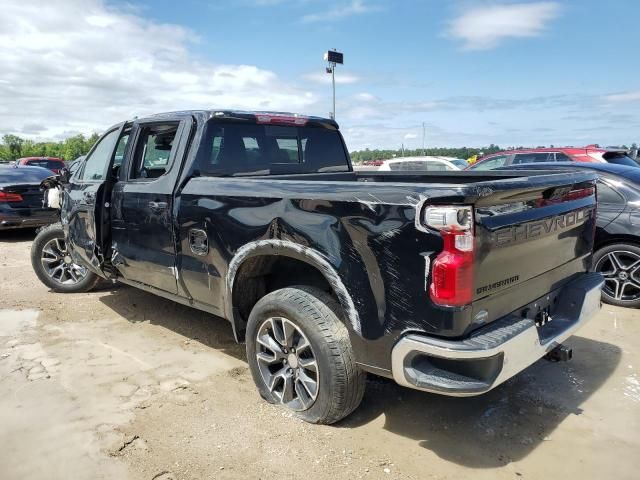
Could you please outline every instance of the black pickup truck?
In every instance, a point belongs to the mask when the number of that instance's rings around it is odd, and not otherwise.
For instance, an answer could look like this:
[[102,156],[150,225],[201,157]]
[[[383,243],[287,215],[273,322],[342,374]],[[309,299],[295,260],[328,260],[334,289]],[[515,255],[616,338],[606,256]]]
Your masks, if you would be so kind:
[[545,355],[558,358],[571,356],[562,342],[599,310],[602,277],[588,272],[595,229],[595,175],[588,172],[520,175],[516,172],[354,172],[337,124],[333,120],[290,114],[224,111],[183,111],[124,122],[107,130],[72,177],[67,171],[47,183],[50,202],[61,207],[61,222],[40,232],[32,248],[32,264],[39,278],[55,292],[88,291],[102,278],[127,284],[228,319],[237,340],[246,342],[247,360],[260,394],[270,402],[284,405],[311,423],[332,423],[351,413],[362,399],[366,372],[388,377],[405,386],[451,396],[471,396],[489,391]]

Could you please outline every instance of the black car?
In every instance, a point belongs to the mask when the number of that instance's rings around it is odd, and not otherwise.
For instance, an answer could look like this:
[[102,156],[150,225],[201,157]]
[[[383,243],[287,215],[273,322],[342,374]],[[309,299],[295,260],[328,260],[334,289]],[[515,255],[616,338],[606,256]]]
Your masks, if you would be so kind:
[[505,167],[500,170],[582,169],[594,170],[598,172],[597,196],[598,200],[596,234],[594,249],[593,268],[605,276],[605,286],[603,290],[603,300],[608,303],[625,307],[640,307],[640,168],[608,163],[593,163],[563,162],[561,163],[542,163]]
[[0,165],[0,230],[20,228],[32,228],[47,225],[58,221],[57,210],[43,207],[43,193],[40,189],[40,184],[42,180],[53,175],[51,171],[41,167]]

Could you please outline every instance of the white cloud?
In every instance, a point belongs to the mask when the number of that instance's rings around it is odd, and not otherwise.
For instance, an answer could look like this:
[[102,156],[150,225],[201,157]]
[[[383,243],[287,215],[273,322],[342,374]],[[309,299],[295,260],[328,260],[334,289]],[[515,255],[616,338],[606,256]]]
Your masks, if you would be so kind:
[[535,37],[543,33],[547,24],[558,16],[560,12],[560,5],[556,2],[536,2],[530,3],[479,6],[468,10],[451,22],[448,35],[463,40],[463,49],[472,50],[484,50],[494,48],[503,40],[509,38]]
[[189,53],[190,44],[198,39],[192,32],[177,25],[153,23],[131,13],[132,9],[122,10],[106,7],[102,0],[69,0],[52,2],[51,1],[3,2],[0,26],[0,133],[28,133],[43,138],[54,138],[66,131],[92,132],[133,116],[172,110],[215,107],[304,111],[317,100],[313,92],[286,83],[273,72],[253,65],[227,65],[198,60]]
[[[310,72],[303,75],[303,77],[306,81],[311,82],[317,84],[331,84],[331,75],[325,72],[320,71],[316,72]],[[355,75],[348,73],[343,73],[338,69],[335,74],[335,80],[336,84],[353,84],[359,82],[360,78]]]
[[613,94],[608,95],[604,96],[604,100],[608,102],[617,103],[627,103],[640,101],[640,90],[635,91],[631,91]]
[[417,134],[413,133],[408,133],[404,135],[405,140],[406,139],[415,139],[419,136]]
[[301,20],[305,23],[322,22],[322,21],[339,20],[351,16],[364,14],[379,10],[379,8],[368,4],[363,0],[352,0],[348,2],[342,2],[325,11],[311,14],[304,15]]

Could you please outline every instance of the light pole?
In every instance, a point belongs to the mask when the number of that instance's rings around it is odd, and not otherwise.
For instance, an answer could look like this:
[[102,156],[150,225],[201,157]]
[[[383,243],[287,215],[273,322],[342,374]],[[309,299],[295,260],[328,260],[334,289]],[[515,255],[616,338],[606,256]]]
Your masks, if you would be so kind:
[[326,67],[326,73],[331,73],[332,77],[332,90],[333,96],[331,118],[335,120],[335,68],[337,64],[343,64],[343,53],[337,52],[335,49],[327,51],[324,55],[324,60],[328,62],[328,67]]
[[422,146],[423,156],[426,156],[425,145],[425,122],[422,122]]

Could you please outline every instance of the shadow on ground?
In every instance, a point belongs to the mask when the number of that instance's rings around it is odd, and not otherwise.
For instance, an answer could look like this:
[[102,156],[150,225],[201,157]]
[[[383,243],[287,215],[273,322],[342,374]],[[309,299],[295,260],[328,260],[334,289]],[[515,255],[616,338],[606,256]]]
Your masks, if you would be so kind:
[[364,402],[356,412],[340,424],[343,429],[364,425],[383,414],[385,419],[384,428],[392,432],[415,440],[423,447],[432,451],[442,458],[470,468],[496,468],[524,458],[542,442],[550,440],[555,429],[567,416],[583,414],[581,406],[606,380],[614,371],[621,358],[621,350],[614,345],[574,336],[568,343],[573,348],[574,358],[571,362],[554,364],[541,360],[505,384],[482,396],[465,398],[446,397],[402,388],[390,380],[376,379],[369,382]]
[[30,228],[26,228],[24,229],[20,229],[0,230],[0,243],[13,243],[20,242],[29,241],[34,239],[36,235],[36,229]]
[[[393,381],[374,377],[370,378],[363,403],[353,414],[339,424],[337,428],[353,428],[362,426],[384,415],[384,428],[394,433],[417,441],[419,445],[434,452],[443,459],[472,468],[493,468],[503,466],[526,457],[543,441],[549,440],[557,426],[569,415],[582,415],[582,405],[610,376],[620,361],[621,350],[615,345],[574,336],[568,343],[573,348],[574,358],[571,362],[554,364],[541,360],[505,384],[482,396],[466,398],[447,397],[415,391],[398,386]],[[246,361],[244,346],[235,343],[230,324],[225,320],[130,287],[122,286],[104,293],[99,300],[132,323],[145,321],[161,326],[205,345]]]
[[152,324],[166,328],[208,347],[221,351],[243,361],[246,360],[244,345],[237,344],[233,336],[231,324],[224,319],[177,303],[138,289],[121,285],[111,289],[100,297],[100,301],[108,307],[132,323],[148,321]]

